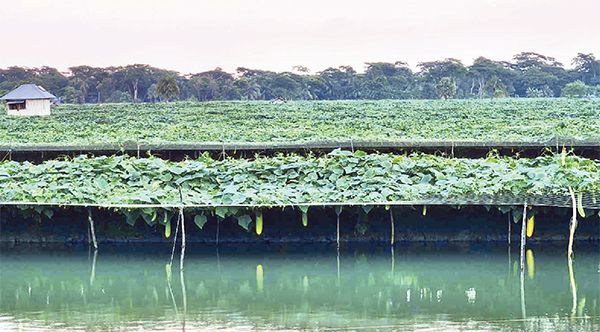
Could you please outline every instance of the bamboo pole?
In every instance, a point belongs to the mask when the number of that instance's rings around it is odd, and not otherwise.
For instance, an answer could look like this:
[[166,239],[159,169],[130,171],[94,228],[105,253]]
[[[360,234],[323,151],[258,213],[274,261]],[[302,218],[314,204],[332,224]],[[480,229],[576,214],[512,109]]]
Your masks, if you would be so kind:
[[173,246],[170,261],[169,265],[169,269],[171,269],[173,263],[175,248],[176,248],[177,238],[179,230],[180,224],[180,218],[177,219],[176,231],[175,235],[173,239]]
[[182,205],[179,209],[179,219],[181,223],[182,233],[182,244],[180,258],[180,270],[183,271],[185,253],[186,245],[185,223],[185,221],[183,203],[183,196],[181,186],[178,187],[179,191],[180,201]]
[[526,226],[527,206],[526,202],[523,207],[522,226],[521,234],[520,257],[520,286],[521,304],[522,318],[526,319],[525,292],[524,286],[525,264],[525,254],[526,232]]
[[570,230],[569,234],[568,247],[568,257],[571,258],[573,254],[573,244],[575,231],[577,227],[577,211],[575,194],[572,188],[570,186],[569,188],[569,192],[571,197],[572,203],[572,217],[570,223],[569,230]]
[[98,246],[95,231],[94,226],[94,222],[92,217],[92,213],[91,209],[88,209],[88,218],[89,226],[91,234],[91,239],[93,244],[94,250],[98,250]]
[[512,210],[510,210],[508,214],[508,235],[507,237],[508,245],[510,248],[511,242],[511,218]]
[[182,290],[182,299],[183,303],[182,308],[182,331],[185,331],[186,318],[187,310],[187,293],[185,283],[183,267],[180,270],[180,278]]
[[569,280],[572,296],[572,306],[571,317],[575,317],[576,316],[577,304],[577,286],[574,274],[573,261],[572,255],[567,257],[568,261]]
[[393,248],[393,246],[395,242],[395,228],[393,212],[392,208],[390,207],[389,211],[390,211],[391,230],[391,245]]
[[524,271],[525,263],[524,264],[525,255],[526,233],[526,225],[527,207],[527,203],[525,203],[523,208],[522,225],[521,235],[520,256],[520,267],[522,271]]
[[93,286],[95,280],[96,274],[96,270],[97,260],[98,250],[95,250],[93,254],[92,268],[90,276],[90,286]]
[[216,244],[218,248],[219,242],[219,237],[220,221],[220,217],[217,217],[217,221],[216,238]]
[[522,318],[525,319],[527,318],[526,309],[525,300],[524,277],[524,270],[525,269],[521,268],[520,277],[520,288],[521,304]]
[[183,270],[184,266],[184,262],[186,246],[185,222],[184,215],[183,206],[179,210],[179,218],[181,219],[182,237],[182,244],[180,258],[180,270]]
[[337,250],[339,254],[340,246],[340,213],[337,213],[337,221],[336,230],[336,234]]

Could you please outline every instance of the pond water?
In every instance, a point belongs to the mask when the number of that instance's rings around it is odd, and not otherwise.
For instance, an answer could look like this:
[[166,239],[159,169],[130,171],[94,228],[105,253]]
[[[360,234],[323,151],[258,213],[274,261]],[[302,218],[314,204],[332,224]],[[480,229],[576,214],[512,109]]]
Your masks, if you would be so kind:
[[397,246],[392,254],[389,246],[350,244],[343,247],[339,255],[333,247],[318,245],[231,245],[216,247],[188,243],[184,272],[180,273],[177,251],[169,280],[166,267],[172,251],[168,244],[103,246],[96,255],[84,247],[2,246],[0,254],[0,331],[183,331],[296,331],[300,330],[345,331],[600,331],[600,255],[598,243],[578,246],[571,269],[566,258],[564,245],[538,245],[528,250],[523,273],[520,268],[518,247],[467,243],[460,245]]

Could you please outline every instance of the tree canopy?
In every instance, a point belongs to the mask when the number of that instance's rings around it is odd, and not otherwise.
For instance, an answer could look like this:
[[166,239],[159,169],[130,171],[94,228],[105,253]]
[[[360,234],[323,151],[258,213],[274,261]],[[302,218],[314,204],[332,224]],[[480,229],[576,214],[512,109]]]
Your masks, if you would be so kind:
[[194,74],[183,74],[142,64],[102,68],[87,66],[73,66],[64,74],[51,67],[25,68],[15,66],[0,70],[0,96],[22,84],[29,83],[41,85],[55,95],[70,103],[133,102],[151,102],[173,100],[194,100],[201,101],[224,100],[270,100],[276,98],[293,100],[403,99],[466,98],[521,97],[554,97],[572,93],[573,88],[586,91],[585,96],[597,95],[600,90],[600,61],[592,54],[579,53],[572,60],[573,69],[567,69],[552,57],[532,52],[521,52],[508,61],[497,61],[478,56],[469,67],[455,58],[418,63],[415,71],[404,62],[366,62],[363,74],[349,66],[331,67],[319,72],[311,72],[309,68],[299,65],[293,66],[289,72],[278,72],[240,67],[233,73],[227,73],[221,68]]

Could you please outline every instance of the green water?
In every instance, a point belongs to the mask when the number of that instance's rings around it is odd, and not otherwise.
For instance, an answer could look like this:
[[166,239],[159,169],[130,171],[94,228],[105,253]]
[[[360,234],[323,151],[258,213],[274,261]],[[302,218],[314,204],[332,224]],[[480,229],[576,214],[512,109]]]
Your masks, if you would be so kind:
[[396,247],[393,256],[389,247],[364,246],[358,245],[342,248],[339,259],[334,248],[322,246],[223,246],[219,248],[188,244],[184,273],[180,273],[177,254],[169,283],[165,266],[170,257],[170,247],[162,245],[102,247],[96,256],[85,248],[25,246],[2,247],[0,254],[0,331],[141,331],[244,331],[249,330],[288,331],[292,330],[409,331],[600,331],[600,256],[598,244],[578,247],[573,265],[574,285],[571,281],[564,246],[533,247],[522,276],[519,266],[519,251],[516,247],[509,253],[506,247],[484,245]]

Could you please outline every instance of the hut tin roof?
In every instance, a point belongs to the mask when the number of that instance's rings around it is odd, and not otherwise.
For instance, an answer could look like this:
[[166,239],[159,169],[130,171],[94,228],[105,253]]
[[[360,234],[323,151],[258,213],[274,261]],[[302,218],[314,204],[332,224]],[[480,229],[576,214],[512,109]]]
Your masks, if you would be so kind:
[[55,99],[56,97],[50,93],[40,86],[33,84],[24,84],[0,98],[0,100],[21,100],[44,99]]

